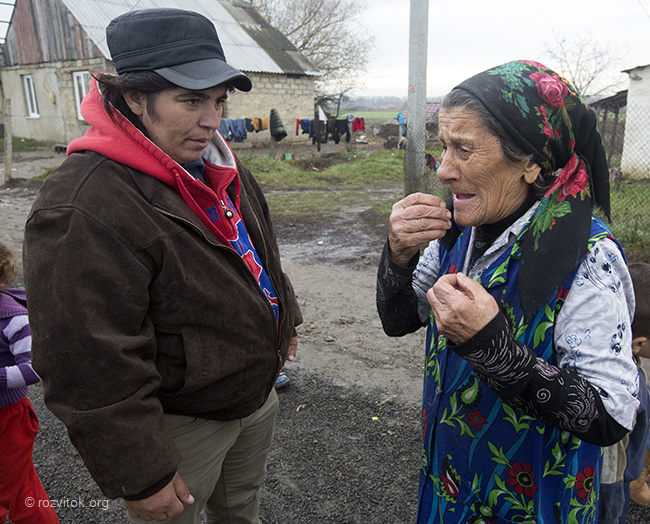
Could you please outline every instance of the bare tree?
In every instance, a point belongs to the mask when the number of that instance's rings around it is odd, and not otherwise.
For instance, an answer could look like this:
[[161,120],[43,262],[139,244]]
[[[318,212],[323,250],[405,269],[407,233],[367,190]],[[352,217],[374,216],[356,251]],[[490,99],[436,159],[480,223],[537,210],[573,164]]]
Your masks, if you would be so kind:
[[252,4],[273,26],[279,30],[317,67],[322,71],[322,76],[317,82],[317,97],[322,101],[339,101],[355,87],[360,73],[367,69],[374,43],[374,36],[362,28],[360,17],[365,7],[366,0],[252,0]]
[[625,75],[621,72],[623,59],[625,54],[621,48],[610,43],[600,42],[589,33],[575,34],[570,38],[554,35],[555,41],[551,43],[545,42],[546,50],[544,54],[549,57],[552,62],[548,65],[567,78],[576,88],[581,95],[585,97],[604,95],[623,89],[626,81]]

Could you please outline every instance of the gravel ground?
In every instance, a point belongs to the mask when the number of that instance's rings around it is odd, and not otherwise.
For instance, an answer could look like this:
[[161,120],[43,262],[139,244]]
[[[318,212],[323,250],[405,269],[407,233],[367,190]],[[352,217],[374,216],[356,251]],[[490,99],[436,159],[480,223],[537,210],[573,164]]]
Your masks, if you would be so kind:
[[[306,320],[299,330],[299,351],[297,361],[286,367],[292,383],[279,392],[280,405],[266,483],[261,494],[261,513],[264,524],[407,524],[415,520],[419,455],[419,399],[421,391],[423,332],[394,340],[383,335],[374,307],[374,274],[387,226],[366,211],[373,198],[385,198],[385,191],[380,195],[361,193],[359,208],[327,221],[307,221],[301,224],[277,222],[276,226],[287,273],[294,284]],[[64,427],[43,405],[41,385],[32,386],[29,394],[40,419],[41,427],[35,445],[34,462],[62,523],[103,524],[127,524],[122,502],[107,500],[97,488],[67,437]],[[26,180],[63,160],[62,155],[28,155],[13,164],[16,178],[11,185],[0,188],[0,221],[3,225],[3,240],[19,254],[24,220],[39,184]],[[650,509],[632,505],[627,522],[631,524],[650,524]]]

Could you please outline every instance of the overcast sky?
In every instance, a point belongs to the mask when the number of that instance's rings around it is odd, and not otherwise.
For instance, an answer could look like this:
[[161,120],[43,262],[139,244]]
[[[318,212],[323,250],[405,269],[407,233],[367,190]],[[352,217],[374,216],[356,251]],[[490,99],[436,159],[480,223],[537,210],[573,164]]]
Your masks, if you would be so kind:
[[[429,15],[427,67],[427,95],[431,97],[443,95],[462,80],[496,65],[515,59],[536,60],[551,67],[556,67],[543,52],[559,37],[569,38],[576,33],[590,34],[601,43],[619,50],[623,58],[620,69],[629,69],[637,66],[650,64],[650,0],[546,0],[542,2],[522,0],[429,0]],[[369,10],[362,18],[368,29],[377,36],[377,53],[363,78],[365,86],[356,90],[359,95],[392,95],[406,97],[408,85],[409,23],[410,0],[367,0]]]

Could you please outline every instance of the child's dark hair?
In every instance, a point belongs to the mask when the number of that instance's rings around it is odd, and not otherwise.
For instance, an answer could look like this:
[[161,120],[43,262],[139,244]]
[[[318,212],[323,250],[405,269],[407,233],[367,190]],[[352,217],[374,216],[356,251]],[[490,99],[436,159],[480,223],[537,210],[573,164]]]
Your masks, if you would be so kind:
[[633,337],[650,337],[650,263],[631,263],[628,265],[634,288],[636,305],[634,317],[631,328]]
[[13,255],[10,249],[0,242],[0,286],[3,287],[14,283],[19,273],[18,268],[13,259]]

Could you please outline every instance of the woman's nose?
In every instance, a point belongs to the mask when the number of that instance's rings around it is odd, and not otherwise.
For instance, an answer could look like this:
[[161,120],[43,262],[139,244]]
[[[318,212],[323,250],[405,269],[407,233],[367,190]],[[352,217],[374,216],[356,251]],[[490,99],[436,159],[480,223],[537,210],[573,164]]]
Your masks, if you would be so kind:
[[449,159],[447,154],[443,154],[440,160],[440,164],[436,172],[437,176],[441,183],[447,184],[459,177],[459,173],[455,165]]
[[203,114],[200,121],[200,125],[215,130],[220,127],[220,123],[222,112],[221,108],[213,107],[209,107]]

